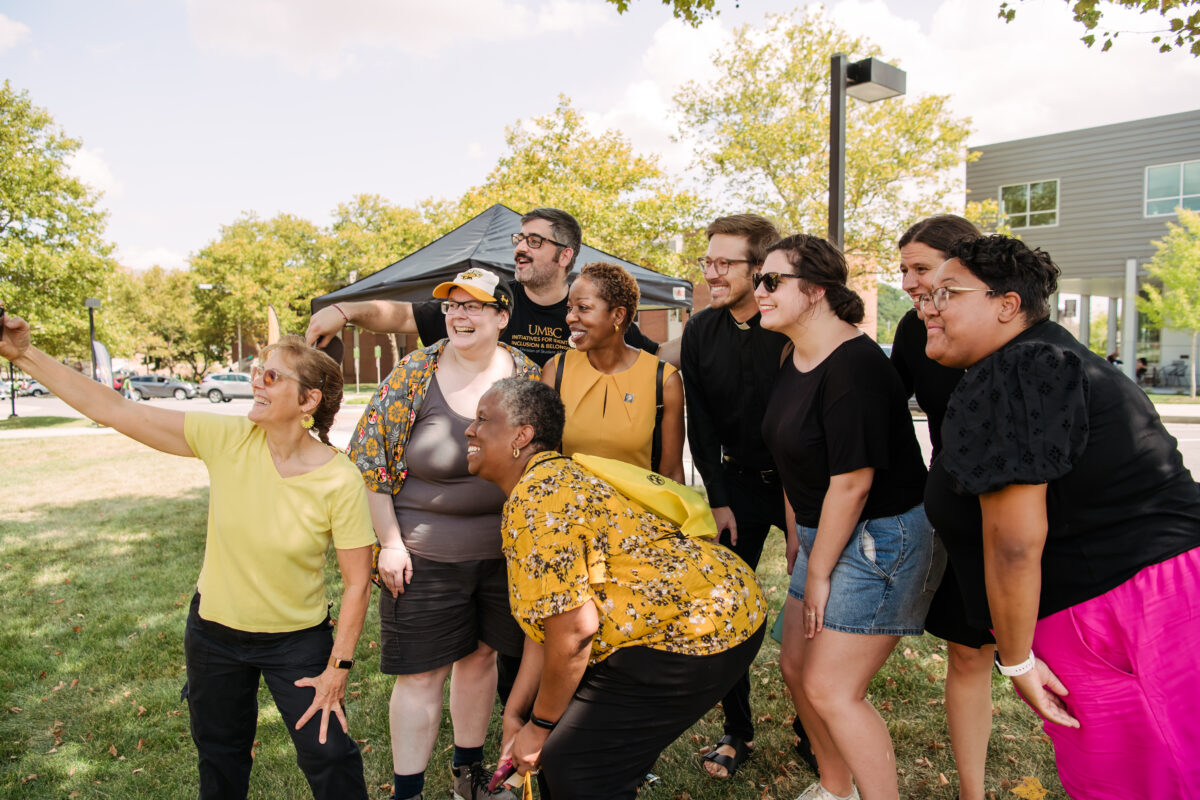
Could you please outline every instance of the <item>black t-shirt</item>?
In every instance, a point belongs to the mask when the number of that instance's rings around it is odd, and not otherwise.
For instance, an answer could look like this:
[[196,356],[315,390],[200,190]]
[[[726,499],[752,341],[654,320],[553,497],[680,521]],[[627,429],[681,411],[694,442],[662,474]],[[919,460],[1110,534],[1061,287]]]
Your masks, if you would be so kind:
[[801,373],[789,357],[781,369],[762,424],[762,435],[777,464],[787,496],[801,525],[816,528],[830,477],[869,467],[875,470],[872,486],[859,521],[902,514],[922,502],[926,471],[907,405],[907,397],[894,369],[875,341],[861,334],[837,347],[825,360],[808,372]]
[[[501,333],[500,340],[521,351],[539,366],[543,366],[553,356],[568,349],[569,333],[566,325],[567,297],[556,303],[544,306],[531,301],[520,283],[510,282],[514,298],[508,326]],[[427,345],[446,337],[445,322],[440,309],[440,299],[413,303],[413,313],[421,341]],[[634,323],[626,332],[625,341],[631,345],[655,355],[660,344],[645,336]]]
[[934,458],[941,451],[942,439],[941,429],[950,396],[963,374],[963,370],[943,366],[926,356],[927,330],[917,311],[913,309],[903,316],[896,328],[891,359],[908,395],[915,395],[920,407],[927,415],[930,438]]
[[721,463],[722,452],[735,459],[742,468],[755,473],[776,468],[762,439],[762,420],[779,370],[782,350],[788,339],[783,334],[761,328],[759,314],[739,325],[726,309],[707,308],[694,315],[684,328],[681,344],[681,369],[688,415],[688,440],[693,460],[703,479],[711,506],[730,506],[730,497]]
[[1200,490],[1184,465],[1176,444],[1143,391],[1055,322],[1042,322],[1028,329],[967,371],[951,397],[943,427],[944,449],[932,467],[926,495],[926,512],[945,543],[960,582],[971,623],[990,627],[983,566],[983,541],[978,496],[1015,484],[1047,484],[1048,533],[1043,555],[1039,619],[1098,596],[1123,583],[1145,567],[1200,546]]

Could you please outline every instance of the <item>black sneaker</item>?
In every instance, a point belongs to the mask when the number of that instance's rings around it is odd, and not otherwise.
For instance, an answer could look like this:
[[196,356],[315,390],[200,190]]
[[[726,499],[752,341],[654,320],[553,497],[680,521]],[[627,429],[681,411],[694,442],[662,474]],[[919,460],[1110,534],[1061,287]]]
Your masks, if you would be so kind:
[[452,767],[453,782],[452,787],[453,797],[457,800],[480,800],[484,798],[491,798],[495,800],[517,800],[516,796],[503,785],[495,792],[488,792],[488,785],[492,777],[492,773],[484,767],[481,762],[476,762],[468,766]]

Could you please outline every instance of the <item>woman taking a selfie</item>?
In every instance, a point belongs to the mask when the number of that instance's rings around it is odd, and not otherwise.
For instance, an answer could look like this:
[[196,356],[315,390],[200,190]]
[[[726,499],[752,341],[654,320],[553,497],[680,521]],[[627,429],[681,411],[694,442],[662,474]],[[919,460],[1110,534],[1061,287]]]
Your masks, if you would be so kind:
[[[374,538],[361,478],[347,458],[329,445],[327,435],[342,398],[341,368],[330,358],[291,335],[261,351],[253,373],[254,402],[246,418],[169,410],[129,400],[63,365],[31,346],[28,326],[22,319],[4,318],[0,353],[86,416],[160,452],[203,459],[210,476],[209,517],[203,564],[186,626],[187,694],[192,736],[199,753],[200,798],[244,798],[248,790],[257,720],[257,693],[262,676],[296,745],[297,760],[316,799],[367,798],[360,753],[348,730],[342,700],[369,599],[371,548]],[[335,637],[331,634],[324,584],[326,551],[333,542],[344,585]]]

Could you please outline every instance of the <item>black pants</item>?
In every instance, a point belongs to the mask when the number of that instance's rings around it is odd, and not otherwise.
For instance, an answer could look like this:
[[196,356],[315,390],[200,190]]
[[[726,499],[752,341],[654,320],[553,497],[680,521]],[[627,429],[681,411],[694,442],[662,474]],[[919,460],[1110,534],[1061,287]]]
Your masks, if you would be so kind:
[[337,800],[343,798],[367,799],[362,760],[357,746],[331,714],[325,745],[318,742],[320,715],[314,716],[299,732],[294,725],[312,703],[314,689],[292,685],[297,678],[317,676],[326,669],[333,644],[328,621],[309,629],[284,633],[255,633],[239,631],[201,618],[198,613],[199,593],[193,598],[185,633],[187,683],[184,690],[189,705],[191,733],[199,754],[200,800],[242,798],[247,796],[258,713],[257,697],[260,675],[264,678],[296,747],[298,764],[305,775],[316,800]]
[[724,652],[707,656],[680,655],[638,646],[620,649],[586,672],[572,700],[542,749],[539,787],[542,800],[610,800],[636,797],[638,785],[654,764],[660,753],[708,711],[740,675],[744,674],[760,649],[766,627],[765,622],[748,640]]
[[[730,499],[730,507],[737,523],[738,541],[736,545],[731,544],[728,532],[721,532],[720,542],[738,555],[753,569],[757,568],[768,533],[773,525],[783,530],[785,521],[782,487],[777,478],[766,483],[758,472],[743,471],[735,465],[725,463],[724,468]],[[725,716],[724,733],[744,741],[753,741],[754,727],[750,698],[750,680],[748,671],[741,676],[722,700]]]

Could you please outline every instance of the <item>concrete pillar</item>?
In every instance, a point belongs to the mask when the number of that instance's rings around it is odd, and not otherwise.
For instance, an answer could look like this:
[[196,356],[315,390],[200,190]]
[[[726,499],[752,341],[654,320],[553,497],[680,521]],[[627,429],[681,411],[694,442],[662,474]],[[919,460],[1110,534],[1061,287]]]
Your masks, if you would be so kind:
[[1060,317],[1059,302],[1059,294],[1056,292],[1048,298],[1050,314],[1050,319],[1055,322],[1058,322]]
[[1079,322],[1079,341],[1086,347],[1090,347],[1090,306],[1091,296],[1087,294],[1081,294],[1079,302],[1078,316]]
[[1105,355],[1113,352],[1117,349],[1118,341],[1118,297],[1108,297],[1108,304],[1107,327]]
[[1121,347],[1122,372],[1131,379],[1135,379],[1136,373],[1138,319],[1136,302],[1138,294],[1138,283],[1137,279],[1138,263],[1137,258],[1128,258],[1125,264],[1125,288],[1122,306],[1122,324]]

